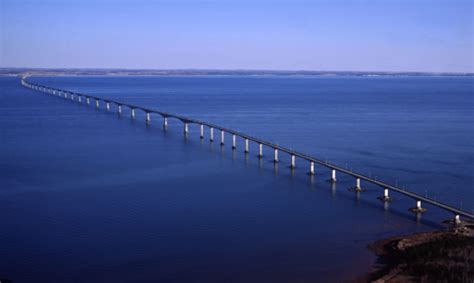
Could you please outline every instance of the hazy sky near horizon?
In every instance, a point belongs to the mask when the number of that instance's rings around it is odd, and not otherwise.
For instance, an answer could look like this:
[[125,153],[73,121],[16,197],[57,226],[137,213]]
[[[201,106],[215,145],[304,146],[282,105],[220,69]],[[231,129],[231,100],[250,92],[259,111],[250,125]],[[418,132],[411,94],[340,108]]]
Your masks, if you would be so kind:
[[474,12],[474,1],[468,0],[319,0],[312,1],[284,0],[221,0],[217,1],[179,0],[146,1],[134,0],[67,0],[0,0],[0,67],[123,68],[179,69],[184,68],[217,69],[331,70],[380,71],[474,72],[473,16]]

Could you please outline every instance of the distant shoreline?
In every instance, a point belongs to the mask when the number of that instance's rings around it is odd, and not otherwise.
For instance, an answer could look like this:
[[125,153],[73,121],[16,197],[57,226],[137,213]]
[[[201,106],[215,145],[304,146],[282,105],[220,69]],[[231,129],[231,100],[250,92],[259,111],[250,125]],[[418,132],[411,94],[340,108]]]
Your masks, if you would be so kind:
[[307,71],[303,70],[299,71],[259,70],[230,70],[184,69],[158,69],[154,70],[144,69],[76,69],[50,68],[0,68],[0,76],[20,76],[25,75],[48,76],[354,76],[367,77],[390,76],[444,76],[473,77],[474,73],[456,73],[444,72],[440,73],[428,72],[383,72],[377,71],[373,72],[369,71]]

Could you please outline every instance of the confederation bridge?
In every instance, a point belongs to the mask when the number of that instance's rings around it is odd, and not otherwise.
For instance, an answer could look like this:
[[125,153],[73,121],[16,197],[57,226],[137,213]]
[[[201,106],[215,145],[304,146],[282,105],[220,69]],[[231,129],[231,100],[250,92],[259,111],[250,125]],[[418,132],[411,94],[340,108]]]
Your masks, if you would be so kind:
[[447,211],[453,214],[453,222],[458,225],[461,221],[460,215],[473,221],[474,217],[472,213],[441,202],[384,182],[330,163],[328,162],[264,140],[250,136],[244,133],[206,122],[179,115],[165,112],[104,98],[54,88],[28,82],[26,77],[22,77],[21,84],[25,87],[37,91],[88,105],[93,104],[99,109],[101,104],[105,104],[105,110],[109,112],[113,103],[116,107],[119,115],[122,115],[123,108],[126,107],[130,108],[131,119],[135,119],[136,111],[142,111],[145,115],[145,121],[147,124],[151,123],[151,114],[162,116],[164,128],[168,127],[168,119],[176,119],[183,122],[184,134],[188,135],[190,123],[200,127],[200,138],[204,139],[204,127],[209,128],[210,142],[214,142],[214,130],[220,131],[220,143],[224,146],[225,134],[232,135],[232,149],[236,149],[237,138],[244,140],[244,149],[245,153],[249,153],[249,141],[258,144],[258,157],[262,159],[264,146],[273,150],[273,162],[279,162],[279,152],[290,155],[291,159],[290,166],[291,170],[295,168],[297,158],[308,163],[310,175],[315,175],[315,164],[328,168],[331,171],[330,182],[337,182],[336,173],[345,174],[355,178],[355,183],[354,192],[360,192],[363,190],[361,184],[362,181],[373,184],[382,189],[384,194],[378,198],[387,203],[392,200],[388,193],[392,191],[415,200],[415,206],[409,210],[419,215],[427,210],[422,206],[422,202]]

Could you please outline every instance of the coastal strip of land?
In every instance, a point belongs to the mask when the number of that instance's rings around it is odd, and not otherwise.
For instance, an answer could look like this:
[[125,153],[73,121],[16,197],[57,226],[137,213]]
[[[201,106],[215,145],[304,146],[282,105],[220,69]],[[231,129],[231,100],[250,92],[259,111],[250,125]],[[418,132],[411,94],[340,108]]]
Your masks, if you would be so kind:
[[369,245],[369,249],[373,251],[378,257],[377,262],[373,269],[368,276],[368,282],[474,282],[474,222],[468,220],[460,225],[452,226],[444,231],[438,231],[395,237],[377,241]]
[[303,70],[256,70],[238,69],[234,70],[216,69],[128,69],[88,68],[6,68],[0,68],[0,76],[23,76],[27,75],[46,76],[240,76],[238,75],[247,76],[357,76],[366,77],[389,76],[474,76],[474,73],[448,72],[394,72],[372,71],[325,71]]

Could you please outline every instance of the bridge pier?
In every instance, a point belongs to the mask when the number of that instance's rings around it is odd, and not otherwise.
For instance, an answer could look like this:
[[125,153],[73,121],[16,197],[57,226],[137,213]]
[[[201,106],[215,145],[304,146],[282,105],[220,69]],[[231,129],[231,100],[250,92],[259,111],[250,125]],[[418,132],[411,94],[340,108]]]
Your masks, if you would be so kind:
[[168,121],[167,117],[164,117],[163,120],[163,128],[165,128],[165,130],[168,126]]
[[248,153],[249,151],[249,140],[247,139],[245,139],[245,151],[243,152]]
[[67,92],[65,92],[64,95],[64,99],[65,99],[69,98],[67,96]]
[[210,130],[210,142],[213,142],[214,140],[214,128],[211,127]]
[[71,100],[74,101],[74,94],[71,94]]
[[146,112],[146,124],[150,124],[151,121],[150,112]]
[[336,174],[336,170],[334,169],[332,169],[331,180],[332,182],[336,182],[337,181]]
[[135,109],[133,108],[131,108],[131,119],[135,119]]
[[78,102],[81,103],[82,103],[82,96],[78,96]]
[[388,188],[384,188],[384,195],[377,198],[384,202],[388,202],[392,200],[392,199],[389,195],[389,190]]
[[278,149],[275,148],[274,151],[274,161],[275,163],[279,162],[278,155]]
[[204,126],[202,123],[200,126],[200,139],[203,139],[204,137]]
[[422,213],[426,211],[427,209],[422,207],[421,204],[421,200],[417,200],[416,203],[416,207],[410,209],[412,212],[417,213]]
[[232,149],[236,149],[236,136],[234,133],[232,136]]
[[360,178],[356,178],[356,183],[355,187],[350,189],[351,191],[360,192],[364,190],[361,187],[361,182]]
[[189,127],[188,124],[189,126],[188,122],[184,122],[184,133],[186,136],[189,132]]
[[87,96],[86,101],[87,105],[90,105],[90,98],[88,97]]
[[110,109],[110,103],[108,102],[106,102],[106,111],[108,112]]
[[118,105],[118,114],[121,115],[122,113],[122,105]]
[[456,214],[454,218],[454,224],[457,225],[461,224],[460,215],[458,214]]
[[290,168],[293,169],[296,167],[295,162],[295,155],[291,155],[291,161]]
[[99,100],[96,100],[96,108],[99,108]]
[[315,175],[314,164],[314,163],[312,160],[310,163],[310,169],[309,174],[311,175]]
[[221,131],[221,140],[220,144],[223,145],[224,145],[225,132],[222,130]]
[[259,152],[258,157],[261,158],[263,157],[263,146],[260,142],[259,147]]

